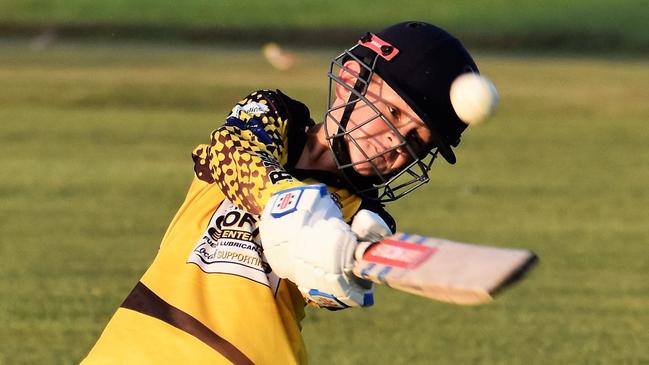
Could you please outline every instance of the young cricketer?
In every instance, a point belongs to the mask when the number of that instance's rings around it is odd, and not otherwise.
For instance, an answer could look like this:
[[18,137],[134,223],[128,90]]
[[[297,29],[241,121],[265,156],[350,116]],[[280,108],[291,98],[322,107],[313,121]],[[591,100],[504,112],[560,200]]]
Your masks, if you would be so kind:
[[461,74],[479,71],[463,44],[444,30],[423,22],[404,22],[362,37],[357,44],[333,60],[330,72],[330,106],[321,123],[314,123],[306,106],[278,91],[263,90],[252,93],[235,105],[224,124],[212,133],[210,143],[197,146],[192,153],[195,175],[185,200],[164,235],[157,257],[114,315],[82,364],[282,364],[307,363],[307,357],[300,331],[306,303],[331,310],[373,305],[373,285],[351,276],[354,249],[359,241],[376,240],[396,230],[394,221],[382,204],[399,198],[428,181],[428,171],[438,154],[451,164],[455,162],[454,149],[467,125],[458,118],[448,97],[451,84]]

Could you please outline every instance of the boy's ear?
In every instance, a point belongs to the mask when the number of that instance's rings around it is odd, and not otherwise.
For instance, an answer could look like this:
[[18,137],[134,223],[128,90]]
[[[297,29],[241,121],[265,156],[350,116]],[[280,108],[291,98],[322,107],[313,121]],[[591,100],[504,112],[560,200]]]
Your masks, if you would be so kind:
[[[339,78],[347,85],[351,88],[353,88],[360,73],[361,67],[357,62],[353,60],[349,60],[344,63],[343,68],[341,68],[338,74]],[[336,97],[342,100],[346,100],[349,96],[351,92],[344,86],[339,83],[335,83],[335,89]]]

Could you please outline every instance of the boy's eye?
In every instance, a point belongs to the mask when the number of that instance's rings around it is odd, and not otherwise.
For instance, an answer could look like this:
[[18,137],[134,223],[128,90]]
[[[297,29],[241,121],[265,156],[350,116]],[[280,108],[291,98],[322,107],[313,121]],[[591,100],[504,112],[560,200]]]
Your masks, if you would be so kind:
[[389,106],[388,109],[389,112],[393,117],[398,118],[400,114],[400,111],[396,108],[392,106]]

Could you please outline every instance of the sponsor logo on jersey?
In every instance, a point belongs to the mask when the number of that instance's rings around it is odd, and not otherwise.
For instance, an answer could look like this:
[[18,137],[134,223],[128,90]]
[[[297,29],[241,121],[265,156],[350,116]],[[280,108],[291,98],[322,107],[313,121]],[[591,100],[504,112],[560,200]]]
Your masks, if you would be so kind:
[[276,293],[279,282],[279,278],[273,273],[271,267],[265,260],[259,238],[258,223],[258,216],[236,208],[231,202],[225,200],[213,215],[207,228],[190,253],[187,262],[198,266],[206,273],[235,275],[249,279],[269,287]]
[[268,112],[270,108],[266,105],[258,102],[251,101],[242,106],[243,105],[236,105],[232,110],[229,116],[234,118],[241,119],[243,113],[244,113],[251,117],[260,116]]
[[293,177],[287,172],[283,168],[275,158],[271,155],[264,151],[260,151],[256,153],[260,157],[263,166],[273,170],[269,170],[268,177],[272,184],[276,184],[280,182],[293,180]]

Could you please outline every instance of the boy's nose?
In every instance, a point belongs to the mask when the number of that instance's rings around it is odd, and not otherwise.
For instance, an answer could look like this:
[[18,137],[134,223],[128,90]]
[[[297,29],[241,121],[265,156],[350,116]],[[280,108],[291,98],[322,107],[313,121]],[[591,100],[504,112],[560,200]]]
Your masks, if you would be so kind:
[[[386,140],[386,152],[395,157],[398,155],[402,155],[408,151],[405,148],[403,140],[406,137],[396,135],[398,133],[394,131],[390,131]],[[404,132],[398,131],[399,135]]]
[[398,144],[402,143],[402,142],[407,140],[407,138],[408,134],[412,131],[414,127],[409,125],[411,123],[407,123],[397,128],[398,132],[401,136],[394,136]]
[[[402,142],[401,138],[396,134],[398,133],[392,130],[391,130],[386,133],[386,145],[387,149],[391,149],[399,146]],[[402,131],[397,132],[400,134],[401,132]]]

